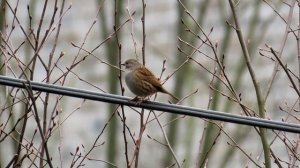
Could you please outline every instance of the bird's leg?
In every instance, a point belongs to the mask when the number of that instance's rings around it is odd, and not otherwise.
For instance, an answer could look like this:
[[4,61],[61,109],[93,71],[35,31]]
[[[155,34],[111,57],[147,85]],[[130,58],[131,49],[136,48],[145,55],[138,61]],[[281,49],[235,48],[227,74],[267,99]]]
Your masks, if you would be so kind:
[[137,96],[132,99],[130,100],[133,101],[137,101],[141,100],[141,97]]
[[136,103],[135,105],[138,105],[142,103],[145,99],[145,97],[141,97],[137,96],[135,97],[131,100],[129,101],[132,101]]
[[[137,96],[135,97],[129,101],[133,101],[137,103],[134,105],[138,105],[145,101],[149,100],[149,97],[143,97]],[[147,100],[147,98],[148,98],[148,99]]]

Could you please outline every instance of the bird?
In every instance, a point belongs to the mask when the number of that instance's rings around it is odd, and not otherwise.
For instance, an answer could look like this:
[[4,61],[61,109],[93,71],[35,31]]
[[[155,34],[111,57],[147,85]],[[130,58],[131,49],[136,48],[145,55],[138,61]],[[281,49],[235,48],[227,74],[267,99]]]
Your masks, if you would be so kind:
[[152,72],[143,65],[139,63],[136,59],[128,59],[122,64],[121,65],[125,66],[125,70],[127,71],[125,77],[125,81],[127,85],[131,92],[132,92],[137,96],[133,99],[135,100],[139,98],[143,98],[141,99],[143,100],[147,97],[159,92],[167,94],[173,98],[178,101],[179,99],[175,96],[169,92],[162,86],[161,81],[157,78],[155,76]]

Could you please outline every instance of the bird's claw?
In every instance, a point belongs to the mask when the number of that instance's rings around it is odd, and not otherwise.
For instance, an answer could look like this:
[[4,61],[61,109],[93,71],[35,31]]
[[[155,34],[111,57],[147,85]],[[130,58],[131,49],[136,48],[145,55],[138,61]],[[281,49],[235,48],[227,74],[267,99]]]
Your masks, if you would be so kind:
[[146,100],[145,99],[145,98],[137,96],[135,97],[129,101],[135,102],[135,105],[139,105]]

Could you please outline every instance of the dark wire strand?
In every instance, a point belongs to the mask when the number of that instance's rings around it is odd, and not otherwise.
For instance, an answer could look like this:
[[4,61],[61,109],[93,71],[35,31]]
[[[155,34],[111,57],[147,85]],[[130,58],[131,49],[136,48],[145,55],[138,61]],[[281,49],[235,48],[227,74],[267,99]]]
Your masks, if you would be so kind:
[[179,105],[162,103],[158,102],[150,101],[146,101],[139,104],[135,102],[131,101],[130,102],[131,98],[123,96],[105,93],[102,93],[91,91],[68,87],[48,84],[20,79],[12,78],[0,75],[0,84],[15,87],[23,88],[30,83],[33,90],[38,91],[73,97],[105,102],[110,103],[118,104],[135,107],[172,113],[197,117],[234,123],[271,129],[295,133],[300,133],[300,125],[279,121],[270,120],[254,117],[250,117],[227,113],[218,111],[201,109]]

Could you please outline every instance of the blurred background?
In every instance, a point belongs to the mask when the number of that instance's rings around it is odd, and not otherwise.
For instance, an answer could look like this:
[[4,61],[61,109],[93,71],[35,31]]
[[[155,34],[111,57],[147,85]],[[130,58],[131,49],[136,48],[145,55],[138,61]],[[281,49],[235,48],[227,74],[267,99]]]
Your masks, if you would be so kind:
[[[229,1],[207,0],[163,0],[126,0],[122,1],[102,0],[87,1],[73,0],[48,1],[28,0],[1,0],[1,75],[94,91],[116,94],[134,97],[124,82],[124,72],[119,70],[120,63],[130,58],[137,59],[147,67],[164,82],[164,88],[183,100],[178,104],[205,109],[209,109],[294,123],[299,123],[299,96],[291,83],[299,84],[299,7],[296,0],[279,1],[258,0],[234,2],[235,10],[250,58],[250,62],[260,86],[261,97],[265,100],[260,110],[257,96],[241,45],[236,32],[237,28]],[[271,167],[299,167],[299,148],[300,138],[298,134],[269,130],[262,136],[262,129],[228,123],[146,110],[51,94],[33,92],[35,97],[36,111],[26,89],[21,89],[1,86],[0,141],[0,167],[140,167],[144,168],[157,167],[265,167],[266,151],[262,144],[263,138],[267,139]],[[163,94],[158,94],[150,99],[168,104],[169,97]],[[279,65],[275,55],[279,56],[285,67]],[[284,69],[291,74],[292,79],[288,78]],[[41,118],[38,125],[34,116]],[[43,138],[48,145],[43,145]],[[37,129],[39,124],[43,130]],[[271,47],[276,53],[272,54]]]

